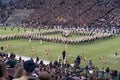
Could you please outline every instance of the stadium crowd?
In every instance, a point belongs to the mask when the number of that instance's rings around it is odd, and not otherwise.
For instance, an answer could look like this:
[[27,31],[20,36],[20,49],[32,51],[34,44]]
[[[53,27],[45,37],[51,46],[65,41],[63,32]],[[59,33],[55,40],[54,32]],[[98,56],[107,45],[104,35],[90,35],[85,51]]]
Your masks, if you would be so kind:
[[[72,26],[80,26],[78,27],[87,26],[103,27],[112,26],[120,26],[119,19],[120,15],[119,4],[120,4],[119,0],[84,0],[68,0],[70,1],[62,0],[35,0],[37,1],[31,0],[7,0],[9,1],[8,4],[2,4],[0,1],[0,23],[3,23],[1,24],[6,25],[5,22],[14,11],[16,9],[35,9],[35,10],[28,18],[24,19],[22,24],[26,24],[27,26],[31,26],[35,27],[47,25],[48,26],[55,25]],[[3,1],[5,0],[1,0]]]
[[5,22],[9,16],[11,13],[12,15],[12,10],[13,12],[12,7],[9,7],[9,5],[7,6],[3,6],[1,7],[0,5],[0,26],[2,26]]
[[84,67],[81,67],[80,63],[84,61],[84,57],[82,56],[77,56],[75,60],[74,59],[74,64],[73,66],[67,62],[67,59],[64,63],[65,58],[65,54],[63,58],[64,59],[57,58],[59,59],[52,62],[52,60],[49,64],[45,64],[44,61],[40,60],[39,60],[38,56],[37,58],[33,60],[32,58],[28,60],[24,60],[22,57],[16,58],[16,55],[13,53],[9,53],[11,54],[4,53],[1,49],[0,54],[0,80],[120,80],[120,72],[115,69],[113,70],[112,68],[112,70],[108,67],[104,68],[101,70],[94,65],[91,60],[88,61]]
[[[118,9],[116,5],[115,7],[115,1],[117,0],[111,0],[113,1],[107,0],[90,0],[92,1],[84,0],[85,1],[74,0],[66,1],[62,0],[59,5],[59,0],[58,1],[58,3],[57,2],[47,1],[44,2],[43,5],[38,6],[41,8],[37,8],[33,14],[31,14],[25,22],[31,26],[35,25],[55,25],[72,26],[80,26],[78,27],[87,26],[94,26],[98,27],[113,26],[119,26],[119,7]],[[34,24],[29,24],[32,23]],[[53,5],[55,6],[52,6]],[[102,25],[103,24],[105,25]]]
[[[5,22],[15,9],[35,9],[35,12],[31,14],[31,16],[24,20],[21,24],[21,26],[26,27],[35,27],[41,29],[41,27],[45,28],[54,27],[54,31],[40,32],[27,33],[19,34],[8,35],[2,36],[0,34],[0,40],[19,39],[30,39],[46,41],[50,41],[60,43],[76,44],[80,43],[89,42],[93,41],[97,39],[103,39],[108,38],[115,35],[119,35],[120,33],[120,28],[119,30],[120,22],[120,1],[118,0],[34,0],[18,0],[13,4],[12,0],[5,5],[1,3],[1,1],[6,1],[4,0],[0,0],[0,22],[3,26]],[[101,70],[94,65],[91,60],[87,62],[85,66],[81,67],[80,63],[87,60],[83,57],[79,56],[75,59],[74,64],[73,66],[67,62],[66,58],[55,60],[53,63],[52,60],[49,64],[45,64],[42,60],[40,61],[38,57],[34,60],[32,58],[29,60],[25,61],[20,56],[18,60],[13,52],[9,56],[9,54],[2,52],[2,48],[1,47],[0,56],[0,80],[120,80],[120,71],[115,70],[117,69],[112,70],[108,67],[104,68]],[[47,34],[61,33],[66,30],[67,32],[67,30],[76,35],[86,35],[89,37],[84,37],[83,39],[79,38],[75,40],[68,38],[64,37],[60,38],[56,37],[48,37]],[[24,31],[26,32],[26,28]],[[11,30],[13,30],[12,27]],[[58,26],[56,27],[53,26]],[[18,30],[19,32],[19,27]]]

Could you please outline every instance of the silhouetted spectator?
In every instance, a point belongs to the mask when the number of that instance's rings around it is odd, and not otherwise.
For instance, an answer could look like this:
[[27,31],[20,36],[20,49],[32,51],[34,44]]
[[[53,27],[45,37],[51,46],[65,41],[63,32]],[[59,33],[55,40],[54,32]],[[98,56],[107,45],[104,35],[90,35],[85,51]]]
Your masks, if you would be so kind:
[[76,61],[78,65],[81,63],[81,58],[78,56],[77,55]]
[[65,49],[62,53],[63,59],[64,60],[66,56],[66,52]]

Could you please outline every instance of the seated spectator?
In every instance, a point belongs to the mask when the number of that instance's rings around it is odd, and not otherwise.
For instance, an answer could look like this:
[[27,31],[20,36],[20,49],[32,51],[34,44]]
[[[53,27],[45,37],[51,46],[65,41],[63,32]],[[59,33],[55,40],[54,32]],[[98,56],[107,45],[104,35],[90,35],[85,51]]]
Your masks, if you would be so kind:
[[16,71],[14,75],[14,78],[20,78],[23,74],[23,68],[19,67]]
[[23,75],[19,78],[13,79],[16,80],[28,80],[31,76],[32,78],[32,73],[35,69],[35,67],[36,67],[34,62],[32,60],[28,60],[24,62],[23,67],[24,68]]
[[40,73],[38,77],[39,79],[40,80],[50,80],[50,75],[46,72],[44,71]]
[[5,65],[3,65],[0,61],[0,80],[6,80],[5,77],[6,72]]

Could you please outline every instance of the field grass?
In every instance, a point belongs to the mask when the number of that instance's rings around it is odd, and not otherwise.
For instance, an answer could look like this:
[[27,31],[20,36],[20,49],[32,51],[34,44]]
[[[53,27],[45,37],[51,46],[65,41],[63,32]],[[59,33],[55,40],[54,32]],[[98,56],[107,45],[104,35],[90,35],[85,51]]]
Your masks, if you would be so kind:
[[[68,45],[67,49],[66,53],[67,51],[67,59],[69,63],[73,63],[73,62],[78,55],[80,55],[84,54],[84,55],[87,59],[88,60],[92,60],[94,65],[95,65],[101,69],[102,67],[106,67],[105,68],[108,66],[112,69],[116,69],[120,70],[120,63],[119,65],[120,59],[120,36],[116,36],[118,37],[113,37],[110,39],[103,40],[99,40],[93,43],[87,43],[79,45]],[[35,41],[33,40],[30,44],[28,40],[25,40],[21,39],[19,40],[12,40],[4,41],[0,41],[0,46],[2,46],[7,47],[5,46],[9,45],[9,47],[8,49],[4,49],[5,52],[14,52],[16,54],[25,56],[34,57],[39,56],[40,59],[49,60],[53,60],[51,61],[57,60],[58,56],[60,55],[62,58],[62,51],[65,49],[66,45],[64,44],[55,43],[47,42],[43,42],[42,45],[40,41]],[[103,56],[104,58],[104,63],[103,66],[100,62],[100,57]],[[48,57],[46,54],[46,50],[48,49],[50,50],[50,54]],[[32,56],[31,51],[31,47],[33,47],[35,51],[35,52]],[[0,34],[3,34],[7,31],[1,30],[0,29]],[[115,52],[119,53],[118,54],[118,58],[116,60],[115,56]],[[82,63],[81,66],[84,66],[85,64],[85,63],[82,59]],[[7,29],[9,34],[11,34],[11,33],[10,29]],[[22,46],[21,49],[22,50],[19,50],[20,46],[19,48],[20,44]],[[21,31],[19,32],[22,32],[22,28]],[[57,35],[56,33],[55,37]]]

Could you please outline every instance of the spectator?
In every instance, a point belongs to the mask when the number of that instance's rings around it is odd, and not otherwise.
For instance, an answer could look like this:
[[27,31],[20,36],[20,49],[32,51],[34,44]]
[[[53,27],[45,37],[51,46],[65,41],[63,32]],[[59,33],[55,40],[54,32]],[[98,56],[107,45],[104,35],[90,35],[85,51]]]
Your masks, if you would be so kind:
[[65,49],[62,53],[63,59],[64,60],[66,56],[66,52]]
[[105,77],[106,79],[107,80],[111,79],[110,78],[110,70],[108,66],[106,69]]
[[50,74],[49,76],[48,72],[43,71],[45,72],[40,72],[39,77],[38,75],[39,80],[52,80],[50,78]]
[[35,67],[36,67],[34,62],[32,60],[28,60],[24,62],[23,66],[24,68],[23,75],[19,78],[13,79],[16,80],[28,80],[28,78],[32,77],[32,72],[34,71]]
[[14,78],[20,78],[23,74],[23,68],[21,67],[17,67],[19,68],[15,71]]
[[4,64],[0,62],[0,80],[6,80],[5,76],[6,74],[6,69]]
[[78,56],[77,55],[76,61],[78,65],[81,63],[81,58]]

